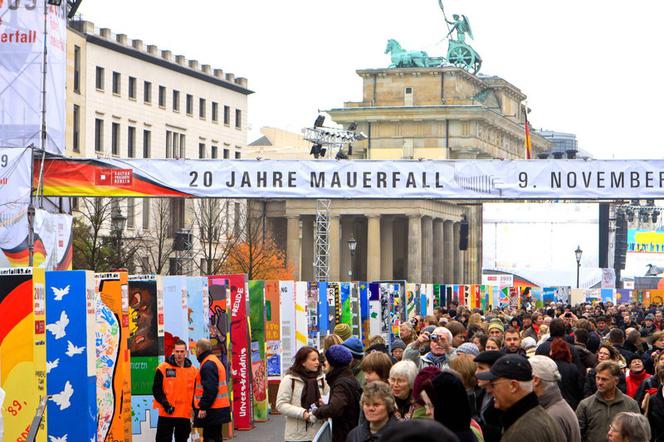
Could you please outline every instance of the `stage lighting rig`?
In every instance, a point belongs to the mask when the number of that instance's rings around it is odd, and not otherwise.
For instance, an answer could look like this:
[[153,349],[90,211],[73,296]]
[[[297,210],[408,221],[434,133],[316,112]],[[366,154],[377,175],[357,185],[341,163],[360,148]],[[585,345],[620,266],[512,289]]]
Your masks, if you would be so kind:
[[[313,144],[310,153],[315,158],[325,158],[328,151],[332,149],[338,150],[335,156],[336,159],[348,159],[352,152],[352,143],[363,140],[367,138],[365,134],[357,131],[357,123],[351,123],[347,129],[340,129],[323,126],[326,117],[320,114],[316,119],[312,128],[302,128],[303,138]],[[343,147],[348,144],[347,152]]]

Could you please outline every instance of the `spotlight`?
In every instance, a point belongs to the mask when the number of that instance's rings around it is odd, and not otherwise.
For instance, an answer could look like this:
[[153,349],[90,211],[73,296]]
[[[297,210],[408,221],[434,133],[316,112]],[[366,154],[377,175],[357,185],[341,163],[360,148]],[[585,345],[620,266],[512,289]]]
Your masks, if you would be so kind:
[[48,5],[57,6],[59,7],[61,5],[62,1],[63,0],[47,0],[47,3]]
[[348,149],[348,155],[351,156],[352,154],[353,147],[352,144],[349,144]]
[[345,154],[341,148],[337,153],[335,157],[336,160],[344,160],[349,158],[348,155]]
[[642,209],[639,210],[639,219],[641,223],[647,223],[649,220],[649,214],[647,209],[642,208]]
[[313,144],[310,151],[310,155],[314,155],[314,158],[319,158],[322,154],[323,156],[325,151],[322,147],[321,144]]
[[632,223],[634,220],[634,212],[632,208],[630,207],[629,206],[626,210],[626,213],[628,222]]
[[355,122],[351,122],[347,129],[349,131],[353,131],[357,130],[357,123]]
[[325,119],[325,116],[323,115],[319,115],[316,119],[314,124],[314,128],[322,127],[324,123]]
[[658,217],[660,215],[660,211],[658,210],[654,210],[651,215],[651,218],[653,223],[657,223]]

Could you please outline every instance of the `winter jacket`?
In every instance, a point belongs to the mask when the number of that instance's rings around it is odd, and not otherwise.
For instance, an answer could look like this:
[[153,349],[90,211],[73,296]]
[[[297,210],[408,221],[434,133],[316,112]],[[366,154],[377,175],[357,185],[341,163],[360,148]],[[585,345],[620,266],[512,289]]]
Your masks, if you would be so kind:
[[[583,390],[583,394],[584,398],[590,397],[592,395],[596,393],[597,389],[595,377],[596,377],[596,370],[593,368],[587,372]],[[626,393],[627,391],[625,375],[621,372],[618,384],[618,388],[621,392]]]
[[376,433],[372,434],[370,430],[370,425],[368,421],[366,421],[354,428],[348,435],[345,442],[377,442],[381,437],[381,435],[387,434],[394,430],[397,425],[398,427],[398,422],[394,415],[392,415],[384,426]]
[[583,366],[585,370],[595,367],[597,362],[595,354],[590,351],[587,347],[582,344],[576,344],[574,346],[579,354],[580,359]]
[[328,404],[321,406],[313,413],[317,419],[321,419],[332,418],[332,425],[333,431],[332,442],[344,442],[349,432],[357,425],[360,412],[360,405],[361,389],[350,368],[346,367],[343,368],[335,367],[326,376],[326,380],[330,387],[330,396]]
[[555,362],[561,375],[561,379],[558,383],[562,396],[572,409],[575,409],[582,398],[583,391],[581,383],[579,378],[577,366],[572,363],[557,360]]
[[648,390],[657,389],[660,387],[660,383],[655,376],[650,376],[642,382],[634,398],[640,406],[646,394]]
[[[568,337],[566,336],[563,338],[572,354],[572,361],[577,367],[577,371],[579,378],[579,383],[583,382],[583,375],[585,372],[585,368],[581,360],[579,352],[575,346],[571,344],[567,341]],[[536,355],[542,355],[550,357],[551,345],[554,338],[549,336],[545,341],[538,345],[536,351]]]
[[[303,419],[304,412],[308,411],[301,407],[301,397],[304,386],[304,382],[298,375],[286,374],[283,378],[279,386],[276,401],[276,408],[279,413],[285,416],[285,423],[284,440],[289,441],[309,441],[313,440],[315,435],[322,425],[324,421],[318,421],[314,423],[308,422]],[[329,389],[328,385],[325,381],[325,375],[321,373],[317,378],[317,382],[319,386],[320,395],[324,396],[329,393]]]
[[578,420],[574,411],[563,398],[559,389],[554,386],[544,391],[543,395],[538,398],[539,402],[549,415],[559,424],[560,428],[565,436],[565,440],[569,442],[581,442],[581,437]]
[[502,434],[502,418],[503,412],[494,406],[494,398],[483,389],[480,400],[480,410],[479,415],[480,419],[479,423],[482,429],[483,435],[486,442],[496,442],[500,441]]
[[[194,427],[202,427],[227,423],[231,421],[231,407],[217,408],[210,408],[213,404],[219,388],[219,370],[213,361],[207,361],[200,366],[199,372],[204,391],[203,395],[199,402],[199,406],[201,410],[206,410],[206,417],[201,419],[197,417],[194,420]],[[201,364],[211,353],[207,351],[196,357]]]
[[631,372],[626,378],[627,391],[627,395],[633,398],[635,398],[640,386],[650,375],[644,370],[639,373],[635,373]]
[[456,357],[456,349],[451,347],[444,360],[437,363],[434,360],[435,357],[430,351],[423,355],[420,355],[419,349],[413,345],[409,345],[403,353],[402,360],[412,360],[417,366],[420,369],[430,366],[436,366],[442,370],[443,369],[449,368],[449,361],[455,357]]
[[504,429],[501,442],[556,442],[565,441],[564,436],[559,426],[538,402],[537,396],[533,393],[530,393],[503,412],[503,425]]
[[617,389],[614,399],[610,401],[603,399],[599,393],[597,393],[581,401],[576,411],[582,438],[585,442],[606,442],[608,429],[610,424],[618,413],[623,412],[631,412],[640,413],[640,409],[638,405],[634,400]]
[[651,442],[664,442],[664,395],[662,387],[661,385],[658,389],[656,394],[650,397],[647,416],[651,429]]

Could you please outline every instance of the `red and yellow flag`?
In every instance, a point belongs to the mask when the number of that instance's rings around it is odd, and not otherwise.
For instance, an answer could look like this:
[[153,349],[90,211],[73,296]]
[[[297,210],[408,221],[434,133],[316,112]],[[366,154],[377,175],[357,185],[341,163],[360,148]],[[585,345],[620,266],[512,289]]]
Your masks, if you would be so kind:
[[530,126],[528,120],[527,110],[526,109],[525,116],[525,158],[527,159],[531,159],[532,157],[532,142],[531,137]]

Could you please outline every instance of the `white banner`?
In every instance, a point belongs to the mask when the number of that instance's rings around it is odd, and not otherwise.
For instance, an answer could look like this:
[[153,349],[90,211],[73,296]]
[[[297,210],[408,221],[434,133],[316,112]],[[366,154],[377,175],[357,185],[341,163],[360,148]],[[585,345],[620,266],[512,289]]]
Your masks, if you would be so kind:
[[[27,240],[27,211],[30,194],[30,165],[32,153],[30,149],[8,148],[0,149],[0,250],[13,250],[20,246],[22,242]],[[8,267],[7,263],[3,261],[4,256],[0,252],[0,267]]]
[[523,200],[544,199],[640,199],[664,197],[664,160],[609,160],[605,161],[561,160],[510,160],[384,161],[364,160],[348,161],[171,160],[149,159],[126,160],[104,159],[55,159],[47,162],[44,180],[44,191],[46,196],[120,196],[133,197],[152,196],[244,198],[380,198],[492,200],[511,199]]
[[[26,147],[31,144],[40,147],[42,73],[44,36],[44,0],[8,0],[0,2],[0,147]],[[65,94],[66,60],[66,0],[60,7],[50,6],[47,23],[48,36],[47,44],[46,119],[47,138],[45,148],[49,152],[63,154],[65,146]]]

